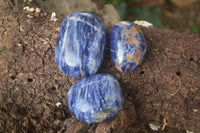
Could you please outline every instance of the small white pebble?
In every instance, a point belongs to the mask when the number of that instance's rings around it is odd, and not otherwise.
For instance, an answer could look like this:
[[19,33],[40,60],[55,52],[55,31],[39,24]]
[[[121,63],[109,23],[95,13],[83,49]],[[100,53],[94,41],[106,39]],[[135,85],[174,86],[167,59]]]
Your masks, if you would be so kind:
[[35,11],[40,13],[41,9],[40,8],[36,8]]
[[57,102],[56,105],[58,107],[62,104],[59,102]]
[[23,0],[23,2],[26,2],[26,0]]
[[30,12],[34,12],[35,9],[33,7],[29,9]]
[[24,10],[28,10],[26,11],[34,12],[36,10],[32,7],[31,9],[29,6],[27,6],[22,9]]
[[45,17],[47,14],[46,12],[43,13]]
[[55,21],[59,20],[56,18],[56,13],[54,12],[52,12],[50,20],[55,22]]
[[149,28],[153,28],[153,24],[150,23],[146,21],[141,21],[137,20],[132,23],[139,25],[140,26],[141,26]]
[[34,17],[28,14],[27,17],[31,19]]
[[18,43],[17,44],[18,46],[22,46],[22,44]]
[[32,2],[32,0],[29,0],[29,2]]
[[194,113],[198,112],[198,109],[193,109],[193,112],[196,112]]
[[20,25],[20,31],[24,32],[26,30],[24,30],[22,25]]
[[25,10],[27,10],[31,7],[27,6],[26,6],[22,9]]
[[58,33],[60,29],[60,27],[57,27],[56,30]]
[[186,130],[186,133],[195,133],[192,131]]
[[27,44],[29,43],[25,41],[22,43]]
[[158,131],[160,127],[159,125],[154,125],[156,124],[149,123],[149,127],[154,131]]

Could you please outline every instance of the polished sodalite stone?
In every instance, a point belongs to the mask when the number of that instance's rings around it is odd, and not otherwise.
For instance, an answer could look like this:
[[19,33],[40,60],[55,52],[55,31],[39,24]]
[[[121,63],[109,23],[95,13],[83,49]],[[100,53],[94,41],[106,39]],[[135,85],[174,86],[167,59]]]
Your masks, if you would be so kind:
[[60,28],[60,29],[55,49],[55,59],[57,64],[59,68],[63,73],[72,77],[83,77],[91,75],[97,72],[102,62],[106,43],[106,33],[103,22],[100,18],[93,14],[86,12],[77,12],[70,15],[64,19]]
[[110,47],[112,59],[115,66],[119,71],[124,72],[130,72],[134,69],[140,64],[143,59],[146,52],[146,47],[145,39],[142,32],[139,28],[138,26],[132,24],[132,23],[124,21],[121,21],[112,27],[110,34]]
[[83,122],[90,123],[98,123],[108,119],[114,116],[119,113],[123,106],[124,101],[121,89],[119,84],[116,78],[115,79],[112,75],[106,74],[96,74],[98,75],[93,75],[85,78],[75,83],[70,89],[68,93],[68,105],[70,110],[75,117],[79,120]]

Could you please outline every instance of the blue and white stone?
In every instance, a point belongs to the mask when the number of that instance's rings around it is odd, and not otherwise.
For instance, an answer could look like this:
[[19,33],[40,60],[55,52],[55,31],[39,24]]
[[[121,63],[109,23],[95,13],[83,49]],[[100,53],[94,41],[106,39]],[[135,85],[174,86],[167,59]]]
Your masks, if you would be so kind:
[[146,52],[147,47],[145,41],[145,39],[142,32],[138,26],[132,24],[132,23],[124,21],[121,21],[112,27],[110,34],[110,47],[112,59],[115,66],[120,72],[130,72],[136,68],[142,61]]
[[68,92],[68,105],[70,110],[75,117],[79,120],[86,123],[98,123],[106,120],[118,114],[122,108],[123,106],[124,101],[121,89],[119,84],[116,78],[115,79],[112,75],[106,74],[96,74],[98,75],[93,75],[80,80],[73,85]]
[[59,68],[63,73],[72,77],[83,77],[91,75],[97,72],[103,60],[103,58],[106,42],[106,33],[103,22],[100,18],[93,14],[86,12],[76,12],[66,17],[63,21],[61,25],[55,49],[55,59],[57,64]]

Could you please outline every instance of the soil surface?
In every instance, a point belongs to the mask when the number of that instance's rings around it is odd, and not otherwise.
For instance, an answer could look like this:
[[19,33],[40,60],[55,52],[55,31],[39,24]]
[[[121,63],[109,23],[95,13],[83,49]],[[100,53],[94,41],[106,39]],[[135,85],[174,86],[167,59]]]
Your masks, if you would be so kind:
[[[107,42],[107,46],[103,63],[98,73],[108,73],[114,75],[118,80],[121,86],[125,100],[124,108],[118,116],[108,121],[98,124],[87,124],[80,122],[73,117],[68,108],[67,101],[67,93],[69,88],[77,81],[81,78],[72,78],[63,74],[58,68],[54,59],[54,50],[60,24],[61,24],[61,19],[56,22],[50,20],[50,14],[46,14],[45,9],[38,13],[23,10],[23,6],[37,7],[34,2],[26,3],[19,1],[4,0],[0,2],[0,98],[0,132],[48,132],[83,133],[87,132],[92,133],[109,133],[114,132],[119,133],[123,132],[132,133],[154,133],[147,124],[151,123],[155,125],[160,126],[159,133],[185,132],[183,130],[188,130],[196,132],[200,132],[200,87],[199,83],[200,75],[200,35],[191,33],[174,31],[142,28],[148,46],[145,58],[140,66],[130,73],[120,73],[114,67],[110,56],[109,41]],[[112,24],[119,20],[119,16],[115,14],[116,12],[111,7],[93,11],[104,20],[108,34]]]

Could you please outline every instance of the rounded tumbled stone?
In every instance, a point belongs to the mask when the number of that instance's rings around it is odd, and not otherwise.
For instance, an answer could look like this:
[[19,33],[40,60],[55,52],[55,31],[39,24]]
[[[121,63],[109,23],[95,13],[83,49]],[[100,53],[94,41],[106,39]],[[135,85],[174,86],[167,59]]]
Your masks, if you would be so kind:
[[57,64],[59,68],[63,73],[72,77],[82,77],[89,76],[96,73],[98,70],[103,60],[103,58],[106,42],[106,33],[103,22],[100,18],[93,14],[86,12],[75,12],[77,13],[73,13],[65,18],[62,23],[60,29],[58,36],[57,41],[55,48],[55,59]]
[[132,24],[132,23],[126,21],[122,21],[113,26],[110,32],[110,49],[113,62],[116,68],[121,72],[130,72],[136,68],[142,61],[144,56],[145,55],[147,46],[146,47],[145,39],[142,32],[138,26]]
[[112,75],[106,74],[96,74],[98,75],[93,75],[80,80],[73,85],[68,92],[68,105],[70,110],[75,117],[79,120],[83,122],[90,123],[98,123],[106,120],[118,114],[122,108],[123,106],[124,101],[121,89],[119,84],[116,78],[115,79]]

